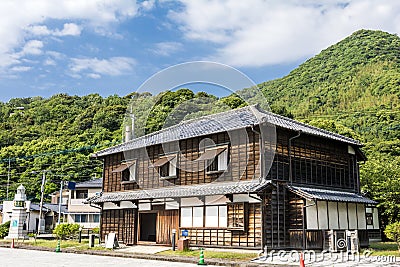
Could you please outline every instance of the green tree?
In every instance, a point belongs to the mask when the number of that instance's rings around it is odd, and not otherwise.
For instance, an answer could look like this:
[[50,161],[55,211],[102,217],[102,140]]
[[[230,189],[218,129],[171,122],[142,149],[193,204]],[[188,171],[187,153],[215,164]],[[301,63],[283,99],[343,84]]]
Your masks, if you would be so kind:
[[400,253],[400,222],[396,222],[388,225],[386,227],[384,231],[385,235],[390,239],[396,242],[397,246],[398,246],[398,250]]
[[79,224],[61,223],[62,224],[58,224],[53,231],[53,234],[57,237],[61,239],[71,239],[77,236],[80,226]]

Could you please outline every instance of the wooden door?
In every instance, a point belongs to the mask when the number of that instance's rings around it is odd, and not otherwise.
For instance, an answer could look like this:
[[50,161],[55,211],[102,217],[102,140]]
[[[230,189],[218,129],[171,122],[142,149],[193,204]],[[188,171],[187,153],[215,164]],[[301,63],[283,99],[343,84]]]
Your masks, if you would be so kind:
[[179,214],[178,210],[160,210],[159,212],[158,210],[157,227],[157,231],[156,229],[157,237],[156,242],[159,244],[172,244],[171,237],[172,239],[172,229],[176,229],[176,240],[178,239],[179,235]]
[[124,216],[122,225],[121,226],[122,230],[123,242],[127,245],[132,245],[136,244],[136,233],[137,227],[135,226],[137,218],[137,209],[125,209],[127,210],[123,210],[123,216]]

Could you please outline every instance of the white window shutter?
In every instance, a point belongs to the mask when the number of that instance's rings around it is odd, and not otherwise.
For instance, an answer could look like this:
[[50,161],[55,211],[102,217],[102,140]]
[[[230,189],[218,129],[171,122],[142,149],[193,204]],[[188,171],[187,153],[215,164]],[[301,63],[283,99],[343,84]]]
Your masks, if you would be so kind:
[[170,162],[169,160],[169,176],[176,176],[177,161],[177,157],[173,158]]
[[219,156],[218,154],[218,170],[226,170],[228,167],[228,151],[227,149],[225,150],[221,153],[220,154]]

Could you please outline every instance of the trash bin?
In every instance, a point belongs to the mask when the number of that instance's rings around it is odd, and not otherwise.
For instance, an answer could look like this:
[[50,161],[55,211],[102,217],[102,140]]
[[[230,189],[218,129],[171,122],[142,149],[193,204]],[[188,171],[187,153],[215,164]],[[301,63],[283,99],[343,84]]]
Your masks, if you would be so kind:
[[89,247],[94,247],[95,241],[95,239],[96,235],[94,234],[90,234],[89,237]]
[[178,242],[178,249],[179,251],[188,250],[189,248],[189,239],[179,239]]

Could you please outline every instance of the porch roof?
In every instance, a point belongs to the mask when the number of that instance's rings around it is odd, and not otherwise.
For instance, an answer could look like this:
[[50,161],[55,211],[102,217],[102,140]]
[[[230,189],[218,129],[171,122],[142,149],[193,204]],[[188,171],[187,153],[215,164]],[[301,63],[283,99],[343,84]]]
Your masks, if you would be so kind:
[[273,186],[270,180],[265,180],[261,182],[257,181],[247,181],[225,182],[218,182],[206,184],[202,184],[187,186],[181,186],[153,189],[145,189],[127,192],[120,192],[104,193],[98,196],[94,196],[87,199],[87,203],[97,203],[112,202],[127,201],[148,199],[163,198],[193,197],[202,196],[247,193],[252,193],[260,191],[269,186]]
[[377,204],[377,202],[358,194],[351,192],[339,191],[324,189],[313,188],[307,187],[292,186],[288,186],[289,190],[294,193],[309,200],[321,200],[339,202],[364,203],[362,204]]

